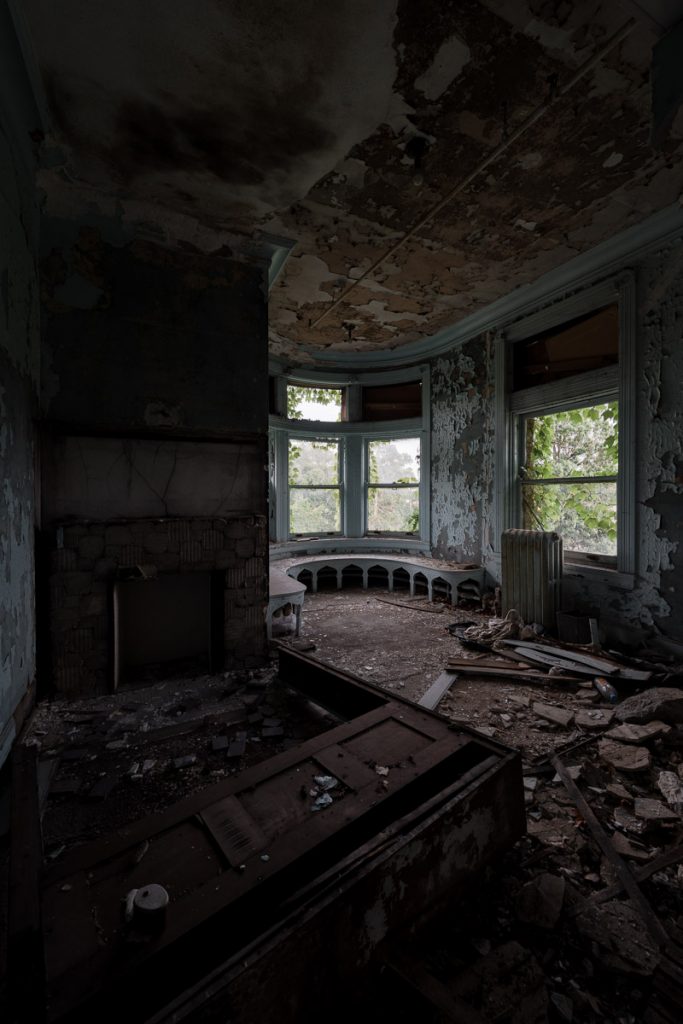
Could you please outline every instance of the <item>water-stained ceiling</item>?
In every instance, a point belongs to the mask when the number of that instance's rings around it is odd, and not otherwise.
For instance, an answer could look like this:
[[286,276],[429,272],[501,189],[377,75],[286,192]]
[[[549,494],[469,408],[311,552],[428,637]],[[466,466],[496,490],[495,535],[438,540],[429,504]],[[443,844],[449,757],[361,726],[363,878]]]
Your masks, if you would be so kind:
[[[678,199],[683,189],[683,118],[678,116],[656,148],[650,144],[650,63],[658,34],[677,17],[675,0],[570,3],[565,0],[339,0],[335,3],[210,0],[190,4],[175,0],[62,0],[27,0],[28,21],[53,125],[41,179],[49,207],[64,208],[66,195],[91,205],[112,197],[128,218],[181,226],[186,245],[190,224],[197,245],[211,248],[224,236],[265,232],[293,240],[294,248],[271,293],[271,352],[292,364],[314,363],[321,353],[399,349],[434,333]],[[605,54],[564,93],[576,71],[606,48]],[[517,138],[519,127],[543,103],[548,109]],[[635,13],[636,21],[612,46],[610,42]]]

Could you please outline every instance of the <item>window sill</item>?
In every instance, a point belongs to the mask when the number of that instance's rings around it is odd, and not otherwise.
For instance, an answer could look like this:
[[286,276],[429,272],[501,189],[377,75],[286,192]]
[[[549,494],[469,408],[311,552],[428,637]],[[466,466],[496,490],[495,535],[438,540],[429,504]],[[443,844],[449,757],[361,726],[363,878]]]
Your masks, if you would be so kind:
[[563,568],[563,575],[571,579],[584,579],[589,583],[600,583],[617,589],[628,590],[634,589],[635,583],[635,575],[631,573],[624,573],[615,568],[611,568],[603,565],[593,565],[582,562],[571,563],[565,560]]
[[304,538],[275,543],[271,543],[271,551],[278,556],[285,556],[290,553],[295,554],[303,552],[321,552],[330,553],[351,551],[359,553],[385,551],[409,551],[426,555],[430,554],[429,544],[425,541],[398,535],[379,535],[375,537],[344,537],[332,535],[309,540]]

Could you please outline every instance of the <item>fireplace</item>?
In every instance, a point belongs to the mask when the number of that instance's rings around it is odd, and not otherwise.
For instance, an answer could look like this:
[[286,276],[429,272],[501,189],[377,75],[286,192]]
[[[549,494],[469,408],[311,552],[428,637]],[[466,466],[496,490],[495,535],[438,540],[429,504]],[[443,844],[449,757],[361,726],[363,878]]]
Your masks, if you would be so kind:
[[246,514],[217,519],[205,517],[68,522],[58,526],[51,536],[50,612],[53,685],[58,692],[74,695],[108,691],[151,672],[171,674],[178,670],[203,672],[255,667],[265,659],[265,608],[267,591],[265,517]]
[[113,589],[113,630],[114,682],[116,687],[122,683],[148,682],[173,675],[196,674],[219,670],[222,666],[220,655],[222,636],[215,637],[217,616],[212,608],[212,599],[222,601],[222,588],[212,585],[212,572],[190,572],[182,574],[144,575],[117,581]]

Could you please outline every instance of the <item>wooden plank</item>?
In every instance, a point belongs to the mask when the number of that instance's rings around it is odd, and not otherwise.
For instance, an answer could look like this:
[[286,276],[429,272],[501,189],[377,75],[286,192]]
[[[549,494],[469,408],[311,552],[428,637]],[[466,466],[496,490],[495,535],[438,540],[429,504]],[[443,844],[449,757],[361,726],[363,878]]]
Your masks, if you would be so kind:
[[43,861],[37,769],[37,747],[16,743],[11,758],[11,791],[8,932],[9,945],[8,960],[9,998],[14,1021],[18,1024],[38,1024],[45,1019],[45,967],[42,940],[40,885]]
[[430,686],[421,699],[417,702],[419,706],[432,710],[437,706],[457,678],[457,676],[451,669],[445,669]]
[[595,840],[617,873],[620,881],[639,912],[648,931],[654,942],[661,947],[668,944],[668,936],[639,887],[633,875],[612,844],[610,839],[559,757],[553,756],[551,762],[590,829]]
[[[655,873],[683,860],[683,846],[679,845],[661,854],[648,863],[642,866],[633,872],[635,878],[637,882],[645,881]],[[602,903],[610,900],[621,893],[624,887],[620,881],[600,891],[587,902],[594,903]],[[570,912],[570,916],[575,916],[583,909],[584,903],[573,908]]]
[[568,661],[557,657],[553,655],[526,649],[523,650],[516,647],[514,649],[516,655],[520,655],[527,658],[527,660],[551,667],[559,668],[566,672],[570,672],[577,675],[593,677],[597,674],[594,670],[585,665]]
[[529,641],[513,641],[505,639],[500,642],[514,647],[516,652],[524,655],[525,651],[531,659],[533,654],[540,655],[550,655],[571,665],[573,671],[578,671],[580,666],[584,666],[584,674],[615,675],[634,681],[648,681],[653,673],[646,671],[642,671],[623,666],[616,662],[562,647],[555,644],[542,644]]
[[433,606],[428,604],[424,604],[405,602],[398,600],[394,600],[387,598],[375,596],[375,600],[392,605],[410,610],[435,614],[442,614],[444,610],[444,605]]
[[476,663],[472,665],[465,665],[461,662],[449,661],[448,666],[448,671],[485,678],[496,678],[504,680],[527,682],[531,685],[540,685],[546,687],[552,683],[572,683],[577,685],[579,681],[576,677],[563,675],[552,675],[532,670],[525,670],[521,669],[517,671],[508,668],[498,669],[477,667]]

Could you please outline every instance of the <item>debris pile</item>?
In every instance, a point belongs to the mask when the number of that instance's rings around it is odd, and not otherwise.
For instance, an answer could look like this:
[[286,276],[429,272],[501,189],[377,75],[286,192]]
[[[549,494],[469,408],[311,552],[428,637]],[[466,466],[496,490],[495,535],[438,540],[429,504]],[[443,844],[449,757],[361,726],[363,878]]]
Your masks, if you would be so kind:
[[128,822],[158,812],[188,794],[226,778],[295,745],[329,727],[330,719],[314,715],[294,694],[275,684],[275,669],[268,669],[170,680],[150,686],[80,700],[43,703],[36,708],[27,742],[39,747],[38,774],[45,849],[49,859],[56,859],[72,844],[110,833]]

